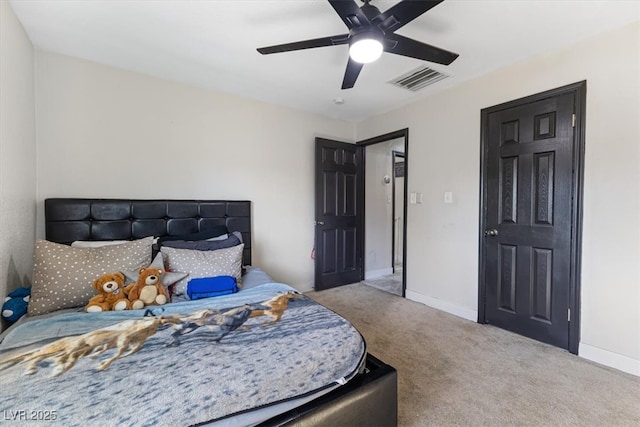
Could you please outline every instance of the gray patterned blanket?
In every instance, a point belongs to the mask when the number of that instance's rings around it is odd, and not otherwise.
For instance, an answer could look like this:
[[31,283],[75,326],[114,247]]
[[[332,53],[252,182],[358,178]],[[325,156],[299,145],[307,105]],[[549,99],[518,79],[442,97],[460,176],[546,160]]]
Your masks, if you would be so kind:
[[358,331],[345,319],[302,295],[290,293],[293,289],[286,285],[271,283],[226,296],[166,305],[151,309],[101,313],[66,313],[50,318],[30,321],[16,327],[0,344],[0,410],[10,425],[42,423],[70,426],[105,425],[174,426],[191,425],[220,420],[260,408],[317,392],[348,380],[355,375],[365,355],[365,343]]

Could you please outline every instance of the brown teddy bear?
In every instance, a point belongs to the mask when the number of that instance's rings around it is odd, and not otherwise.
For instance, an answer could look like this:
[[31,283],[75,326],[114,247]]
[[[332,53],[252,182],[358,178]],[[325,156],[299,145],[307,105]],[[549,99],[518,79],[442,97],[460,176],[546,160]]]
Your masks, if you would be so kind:
[[114,310],[116,311],[130,309],[131,304],[123,290],[125,280],[125,276],[121,273],[115,273],[111,274],[105,274],[94,280],[93,285],[94,289],[100,294],[92,297],[84,309],[87,312],[98,312]]
[[136,284],[132,283],[125,288],[125,291],[131,304],[132,309],[139,309],[149,305],[164,305],[168,300],[168,294],[161,282],[160,277],[165,272],[161,269],[151,267],[140,269]]

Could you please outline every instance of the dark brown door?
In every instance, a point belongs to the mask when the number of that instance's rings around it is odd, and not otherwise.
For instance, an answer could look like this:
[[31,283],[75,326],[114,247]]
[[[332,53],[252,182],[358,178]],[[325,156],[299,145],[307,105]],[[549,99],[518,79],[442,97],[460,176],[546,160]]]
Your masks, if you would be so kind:
[[574,173],[576,132],[575,123],[576,93],[569,92],[539,99],[523,100],[520,104],[483,110],[483,130],[485,138],[483,142],[483,189],[484,311],[484,322],[566,349],[569,348],[573,274],[575,265],[574,243],[576,177]]
[[315,290],[321,290],[361,281],[362,271],[362,222],[363,214],[362,149],[354,144],[316,138],[316,159],[315,246]]

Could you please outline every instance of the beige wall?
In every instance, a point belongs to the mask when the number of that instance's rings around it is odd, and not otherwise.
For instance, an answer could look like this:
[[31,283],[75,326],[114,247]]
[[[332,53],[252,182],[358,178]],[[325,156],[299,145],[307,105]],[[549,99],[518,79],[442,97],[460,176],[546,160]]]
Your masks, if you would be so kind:
[[209,199],[247,199],[253,201],[253,263],[268,271],[276,280],[288,283],[302,290],[311,289],[313,284],[313,262],[310,257],[313,244],[314,194],[314,136],[321,136],[352,141],[355,133],[353,124],[150,77],[52,53],[37,52],[36,74],[38,130],[38,236],[43,237],[43,199],[50,197],[190,198]]
[[[582,272],[581,355],[640,375],[640,204],[640,56],[640,26],[636,23],[580,43],[567,50],[552,53],[501,70],[389,113],[357,123],[357,139],[364,139],[406,127],[410,128],[409,191],[424,192],[424,205],[409,205],[408,224],[407,284],[409,297],[473,320],[477,315],[480,110],[499,103],[587,79],[586,143]],[[453,204],[443,204],[443,194],[446,190],[453,192]]]
[[10,291],[20,286],[29,286],[30,282],[35,226],[36,163],[34,85],[34,55],[33,48],[21,25],[16,18],[7,1],[0,1],[0,295],[2,299]]

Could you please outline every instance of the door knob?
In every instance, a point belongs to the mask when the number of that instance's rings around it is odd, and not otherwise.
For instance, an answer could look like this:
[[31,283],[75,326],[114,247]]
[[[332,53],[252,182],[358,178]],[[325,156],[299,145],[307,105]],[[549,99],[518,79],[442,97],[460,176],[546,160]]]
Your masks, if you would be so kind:
[[315,224],[318,225],[324,225],[324,222],[322,221],[315,221]]
[[497,236],[498,234],[498,230],[496,229],[487,229],[489,230],[485,230],[484,234],[486,235],[484,236],[491,236],[489,237]]

